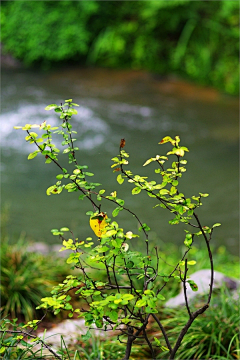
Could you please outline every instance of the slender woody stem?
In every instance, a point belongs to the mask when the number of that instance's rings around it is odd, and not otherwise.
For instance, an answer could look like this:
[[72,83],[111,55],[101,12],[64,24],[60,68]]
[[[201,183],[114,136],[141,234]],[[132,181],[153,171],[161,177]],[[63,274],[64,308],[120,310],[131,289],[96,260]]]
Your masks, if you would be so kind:
[[189,307],[187,295],[186,281],[188,269],[187,266],[187,259],[185,259],[185,267],[184,276],[183,283],[184,295],[186,307],[190,318],[192,318],[192,315]]
[[160,321],[155,314],[151,314],[157,323],[160,328],[165,339],[166,344],[170,352],[172,351],[172,348],[167,335],[165,330],[163,326]]

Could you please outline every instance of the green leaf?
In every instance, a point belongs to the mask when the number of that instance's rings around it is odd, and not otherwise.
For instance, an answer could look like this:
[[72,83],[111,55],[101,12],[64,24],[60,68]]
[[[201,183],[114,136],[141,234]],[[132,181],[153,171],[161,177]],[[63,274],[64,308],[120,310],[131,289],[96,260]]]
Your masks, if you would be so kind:
[[102,247],[97,249],[98,252],[101,253],[106,252],[110,249],[106,246],[104,246]]
[[55,104],[52,104],[48,105],[46,108],[45,106],[45,110],[49,111],[50,110],[54,109],[58,107],[59,106]]
[[205,194],[201,193],[200,193],[198,194],[202,197],[208,197],[210,195],[206,193]]
[[117,162],[119,161],[119,158],[117,157],[115,157],[111,159],[112,161]]
[[72,99],[69,99],[64,101],[67,102],[71,103],[72,101]]
[[69,257],[66,262],[69,264],[73,263],[77,263],[80,256],[80,253],[71,253],[69,256]]
[[120,199],[116,199],[116,201],[119,205],[123,206],[124,204],[124,200]]
[[110,319],[115,322],[118,320],[118,313],[115,311],[111,311],[109,315]]
[[64,227],[59,230],[61,231],[70,231],[69,228],[65,227]]
[[55,177],[59,180],[61,180],[63,178],[63,174],[60,174]]
[[184,243],[189,249],[192,243],[192,235],[190,234],[186,234],[185,241],[184,239]]
[[34,152],[29,154],[28,157],[28,159],[32,159],[35,158],[40,151],[38,150],[34,151]]
[[6,348],[7,347],[2,346],[0,349],[0,354],[4,352]]
[[119,206],[120,207],[115,208],[112,213],[112,216],[115,217],[118,215],[119,211],[123,210],[123,208]]
[[169,190],[165,189],[161,189],[159,192],[160,195],[165,195],[169,194]]
[[52,161],[50,157],[48,157],[45,162],[46,163],[51,163]]
[[46,191],[46,193],[48,196],[51,195],[52,191],[58,188],[54,185],[52,186],[50,186]]
[[216,223],[211,227],[213,228],[221,226],[221,224],[220,223]]
[[181,148],[177,149],[173,152],[177,155],[183,157],[185,153],[183,149]]
[[76,109],[72,108],[71,108],[67,110],[67,114],[71,116],[71,115],[75,115],[79,113],[78,112]]
[[188,282],[190,286],[193,291],[198,291],[198,287],[196,283],[192,280],[187,280],[187,282]]
[[105,235],[106,237],[110,237],[116,234],[118,232],[115,230],[111,230],[107,231]]
[[133,195],[138,194],[141,192],[141,188],[139,187],[134,187],[136,188],[132,189],[132,193]]
[[141,307],[145,306],[146,304],[146,300],[145,299],[141,299],[137,301],[135,306],[140,308]]
[[159,293],[157,296],[157,298],[161,300],[165,300],[165,297]]
[[120,249],[122,245],[122,241],[123,243],[122,239],[116,238],[118,239],[112,240],[112,245],[116,248]]
[[86,341],[90,339],[91,338],[91,334],[89,330],[88,330],[86,334],[81,336],[81,339],[84,341]]
[[163,138],[159,143],[159,144],[163,144],[169,142],[171,142],[172,146],[173,144],[174,146],[175,142],[170,136],[167,136]]
[[124,179],[120,173],[117,177],[117,181],[120,185],[121,184],[124,182]]
[[71,149],[69,148],[67,148],[63,150],[63,154],[68,153],[69,153]]
[[152,163],[150,162],[157,160],[155,158],[151,158],[147,160],[143,165],[144,166],[148,165],[150,163]]
[[148,196],[154,198],[157,196],[153,194],[154,193],[148,192],[147,191]]
[[150,227],[146,225],[148,224],[144,223],[143,223],[141,227],[139,229],[140,232],[143,228],[145,231],[150,231]]
[[190,265],[195,265],[196,263],[196,261],[194,260],[190,260],[192,261],[188,261],[187,264]]

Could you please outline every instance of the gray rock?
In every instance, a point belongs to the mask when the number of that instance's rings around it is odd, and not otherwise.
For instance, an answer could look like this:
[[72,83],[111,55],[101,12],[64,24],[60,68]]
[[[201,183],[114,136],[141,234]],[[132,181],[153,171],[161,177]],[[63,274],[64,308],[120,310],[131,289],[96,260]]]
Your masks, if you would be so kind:
[[67,258],[72,251],[71,250],[67,250],[60,252],[58,251],[63,247],[61,244],[57,244],[51,245],[50,246],[45,243],[41,242],[36,242],[34,243],[33,243],[27,247],[27,251],[30,252],[39,253],[45,255],[49,255],[49,253],[53,253],[57,256],[66,258],[66,256]]
[[[67,319],[51,329],[46,331],[47,332],[38,333],[38,337],[45,340],[49,344],[51,344],[57,348],[61,346],[62,339],[60,338],[63,337],[66,344],[72,344],[76,343],[78,339],[81,335],[85,335],[89,328],[85,326],[85,320],[83,319],[76,320],[72,319]],[[90,330],[91,334],[95,337],[105,338],[114,332],[110,330],[106,331],[96,328],[95,325],[92,325]]]
[[49,252],[49,246],[46,244],[42,242],[35,242],[37,243],[33,243],[27,247],[27,251],[30,252],[45,254],[48,254]]
[[[205,270],[200,270],[192,274],[189,278],[195,282],[198,286],[198,291],[192,291],[189,284],[186,284],[187,290],[187,297],[189,301],[196,297],[198,295],[203,295],[208,293],[209,289],[210,282],[211,276],[211,269],[203,269]],[[228,277],[221,272],[215,271],[214,276],[213,289],[219,288],[223,285],[227,286],[228,289],[234,290],[238,288],[240,284],[240,281],[236,279]],[[180,305],[185,305],[185,300],[183,288],[182,288],[180,294],[175,297],[170,299],[166,302],[165,307],[169,307],[172,308],[176,307]]]
[[56,256],[63,257],[65,258],[69,256],[69,254],[73,251],[69,250],[59,251],[63,246],[62,244],[55,244],[51,246],[51,252],[53,252]]

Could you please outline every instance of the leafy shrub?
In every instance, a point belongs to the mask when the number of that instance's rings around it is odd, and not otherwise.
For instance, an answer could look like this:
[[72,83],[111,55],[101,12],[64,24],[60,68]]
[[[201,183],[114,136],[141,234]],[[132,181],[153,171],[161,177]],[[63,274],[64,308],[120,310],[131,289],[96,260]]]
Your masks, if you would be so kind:
[[[106,331],[110,329],[119,331],[118,339],[120,343],[126,343],[124,360],[130,359],[133,343],[146,344],[153,358],[155,357],[155,345],[163,351],[168,350],[173,360],[184,336],[196,318],[208,309],[212,294],[214,269],[210,241],[215,229],[222,224],[217,223],[210,226],[203,226],[195,210],[203,205],[201,200],[209,196],[204,192],[190,198],[178,190],[179,183],[186,169],[187,160],[184,159],[185,153],[189,151],[187,147],[180,145],[180,137],[165,136],[159,143],[161,145],[169,143],[171,149],[164,155],[157,155],[145,161],[144,166],[151,164],[155,166],[154,172],[158,179],[150,182],[148,177],[134,174],[127,167],[130,155],[123,149],[126,143],[125,139],[120,139],[119,154],[112,158],[114,172],[118,173],[116,180],[121,186],[125,181],[133,185],[131,193],[134,197],[142,192],[154,200],[155,208],[159,207],[170,212],[173,217],[168,221],[170,225],[182,224],[186,226],[184,237],[185,250],[175,264],[166,266],[159,253],[159,248],[149,241],[149,226],[141,221],[135,213],[125,206],[125,201],[117,196],[117,190],[105,195],[106,189],[96,190],[102,184],[89,180],[95,175],[88,171],[88,165],[78,165],[76,153],[80,149],[74,145],[76,131],[72,130],[71,117],[77,113],[75,102],[69,99],[59,105],[49,104],[44,110],[53,110],[60,115],[61,127],[53,127],[45,121],[41,124],[29,124],[13,127],[26,132],[25,140],[35,145],[37,149],[28,155],[29,161],[39,155],[44,156],[45,163],[57,166],[59,173],[56,177],[57,181],[46,190],[48,196],[60,194],[64,191],[71,192],[80,192],[79,200],[88,200],[93,209],[88,212],[90,226],[98,239],[97,245],[90,236],[84,240],[76,238],[70,228],[51,229],[52,233],[62,239],[64,245],[59,251],[72,250],[66,262],[79,271],[77,275],[69,274],[64,281],[53,288],[50,296],[41,299],[42,304],[37,307],[57,314],[65,310],[70,318],[74,316],[84,317],[86,326],[95,326]],[[185,303],[189,317],[172,348],[167,333],[155,314],[160,314],[161,302],[166,299],[161,293],[165,287],[171,286],[170,281],[183,284],[185,298]],[[199,237],[203,237],[206,252],[211,268],[208,299],[195,310],[191,312],[188,303],[186,289],[189,285],[193,291],[198,291],[198,286],[188,276],[189,266],[196,264],[195,260],[188,261],[187,257],[191,251],[194,241]],[[125,232],[116,221],[112,221],[100,207],[106,202],[114,206],[111,215],[115,218],[123,210],[138,221],[145,245],[144,253],[130,249],[134,238],[141,237],[129,231]],[[154,345],[149,341],[147,329],[151,317],[156,321],[164,337],[167,347],[163,346],[156,337]],[[54,133],[63,138],[62,146],[68,146],[62,150],[68,158],[68,170],[61,165],[58,159],[60,151],[53,142]],[[41,320],[31,320],[23,328],[30,327],[30,332],[19,331],[22,340],[24,335],[32,337],[31,332],[37,328]],[[71,304],[73,291],[79,298],[80,304]],[[35,338],[36,342],[48,347],[41,339]],[[106,275],[103,283],[101,275],[102,270]],[[170,166],[168,156],[173,157],[173,161]],[[0,332],[6,331],[6,321]],[[31,129],[38,129],[41,133],[36,133]],[[56,358],[61,358],[50,349]],[[94,274],[91,269],[98,270]]]

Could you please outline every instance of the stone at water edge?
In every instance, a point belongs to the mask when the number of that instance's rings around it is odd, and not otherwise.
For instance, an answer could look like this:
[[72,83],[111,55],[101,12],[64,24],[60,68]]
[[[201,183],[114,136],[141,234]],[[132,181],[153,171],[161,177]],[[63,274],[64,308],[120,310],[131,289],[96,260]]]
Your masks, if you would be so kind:
[[[89,328],[85,326],[85,319],[79,319],[77,320],[73,319],[68,319],[63,321],[56,326],[50,329],[45,332],[38,333],[37,336],[42,339],[45,339],[48,344],[51,344],[58,349],[61,345],[62,341],[61,337],[63,337],[65,344],[71,344],[76,343],[78,339],[81,335],[85,335]],[[101,329],[98,329],[95,325],[91,325],[90,330],[91,334],[95,337],[106,339],[106,337],[110,337],[115,335],[119,332],[117,330],[113,331],[108,325],[108,332]]]
[[[189,276],[190,280],[193,280],[198,286],[198,291],[192,291],[190,286],[188,283],[186,284],[187,288],[187,296],[188,300],[192,300],[194,298],[198,295],[203,295],[208,293],[211,276],[211,269],[204,269],[196,272]],[[232,290],[236,290],[240,285],[240,280],[228,277],[224,274],[218,271],[214,271],[214,276],[213,289],[219,288],[224,284],[228,289]],[[180,292],[177,296],[170,299],[165,303],[165,307],[175,308],[180,305],[185,305],[185,300],[183,287]]]
[[62,244],[58,244],[48,245],[46,243],[40,242],[33,242],[35,243],[31,243],[27,248],[28,253],[29,252],[38,253],[44,255],[55,254],[56,256],[65,258],[69,256],[69,254],[73,251],[69,250],[66,250],[61,252],[59,251],[63,246]]
[[27,247],[27,251],[29,252],[38,253],[45,255],[49,254],[49,250],[50,250],[48,245],[46,243],[40,242],[35,242],[31,244]]

